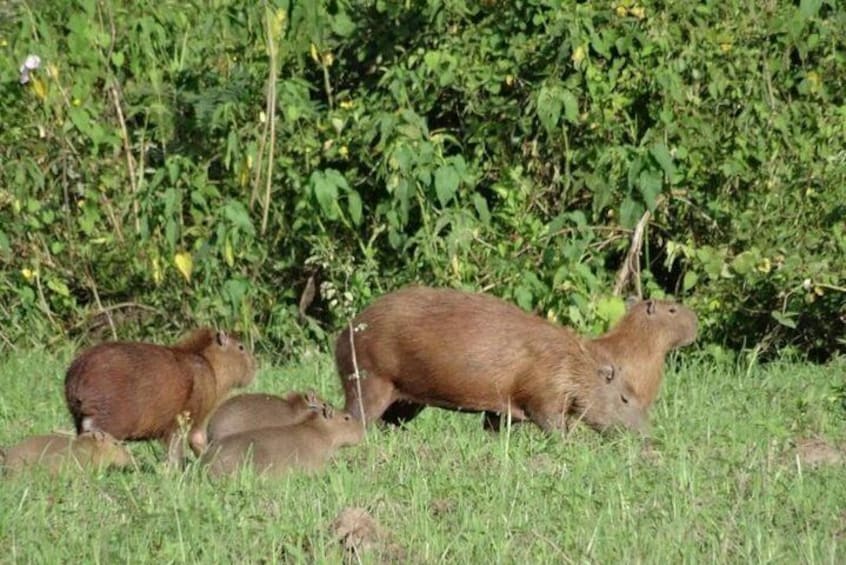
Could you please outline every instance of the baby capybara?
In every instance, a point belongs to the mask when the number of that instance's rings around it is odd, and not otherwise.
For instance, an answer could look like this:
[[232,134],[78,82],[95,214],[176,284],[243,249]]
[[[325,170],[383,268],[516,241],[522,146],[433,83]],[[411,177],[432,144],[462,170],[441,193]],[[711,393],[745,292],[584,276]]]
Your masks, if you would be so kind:
[[103,431],[120,440],[159,439],[167,443],[178,436],[178,416],[187,414],[193,426],[189,438],[201,437],[203,425],[207,416],[232,388],[249,384],[254,378],[256,362],[241,342],[224,332],[201,327],[171,347],[139,342],[112,342],[96,345],[79,354],[68,369],[65,382],[66,400],[78,433],[90,431]]
[[[623,377],[619,379],[613,363],[590,350],[585,341],[569,329],[554,324],[493,296],[448,289],[408,287],[379,298],[352,320],[354,349],[351,345],[349,327],[341,332],[335,343],[336,365],[343,384],[347,410],[356,418],[370,422],[383,416],[392,405],[405,413],[405,420],[413,417],[422,405],[511,415],[514,420],[529,419],[546,431],[565,428],[574,417],[600,430],[619,425],[641,430],[646,415]],[[356,365],[361,379],[354,378]]]
[[109,435],[101,432],[91,432],[75,436],[59,434],[40,435],[28,437],[6,451],[4,465],[9,472],[14,473],[35,467],[41,467],[52,473],[56,473],[65,466],[102,468],[111,466],[118,467],[126,467],[132,463],[132,457],[125,447]]
[[328,407],[312,412],[302,421],[293,425],[251,430],[228,436],[210,444],[200,461],[208,466],[210,476],[220,476],[234,473],[245,464],[250,464],[255,471],[270,476],[278,476],[290,469],[295,468],[309,471],[318,469],[326,463],[337,449],[360,442],[364,431],[360,421],[352,418],[348,413],[337,412]]
[[650,299],[630,304],[625,315],[605,334],[590,341],[590,345],[597,355],[605,355],[617,367],[625,373],[625,378],[633,387],[635,394],[647,409],[656,398],[661,382],[666,354],[673,349],[693,343],[697,336],[698,322],[694,312],[682,305],[671,301]]
[[260,393],[242,394],[229,398],[213,411],[206,426],[206,442],[211,443],[227,436],[250,430],[291,425],[301,422],[312,413],[323,409],[326,405],[313,390],[306,393],[292,392],[283,397]]

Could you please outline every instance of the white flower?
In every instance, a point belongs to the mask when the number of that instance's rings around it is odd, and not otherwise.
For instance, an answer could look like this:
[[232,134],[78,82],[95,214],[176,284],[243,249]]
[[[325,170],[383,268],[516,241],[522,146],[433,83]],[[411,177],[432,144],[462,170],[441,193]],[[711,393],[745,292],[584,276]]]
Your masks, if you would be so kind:
[[40,68],[41,60],[38,55],[29,54],[20,68],[20,83],[25,84],[29,82],[30,78],[30,71]]

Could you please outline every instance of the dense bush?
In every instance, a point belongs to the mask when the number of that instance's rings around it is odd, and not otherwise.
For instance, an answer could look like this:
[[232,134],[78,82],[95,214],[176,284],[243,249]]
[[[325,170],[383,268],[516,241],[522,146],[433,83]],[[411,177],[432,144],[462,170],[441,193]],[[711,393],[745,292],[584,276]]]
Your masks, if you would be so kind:
[[[478,0],[270,2],[245,8],[240,1],[6,2],[0,25],[0,163],[0,303],[5,321],[0,334],[5,345],[105,335],[171,335],[186,324],[206,320],[252,333],[267,349],[284,354],[307,340],[322,340],[375,295],[413,280],[489,291],[588,331],[600,331],[620,310],[611,289],[639,218],[651,211],[641,261],[644,293],[679,295],[701,314],[707,341],[732,346],[794,347],[820,358],[843,349],[846,314],[846,9],[833,0],[669,2],[571,2],[548,0]],[[29,53],[42,58],[30,81],[21,85],[18,68]]]

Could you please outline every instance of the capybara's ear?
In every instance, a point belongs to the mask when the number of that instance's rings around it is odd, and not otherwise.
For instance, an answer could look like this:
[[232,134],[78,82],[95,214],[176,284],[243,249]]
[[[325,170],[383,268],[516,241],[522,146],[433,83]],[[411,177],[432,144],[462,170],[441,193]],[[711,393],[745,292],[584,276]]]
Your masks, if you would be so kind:
[[603,365],[598,368],[598,373],[608,384],[614,379],[615,375],[615,370],[613,365]]
[[334,411],[333,407],[327,404],[323,406],[323,415],[326,419],[330,419],[334,416]]
[[229,342],[229,336],[223,331],[217,331],[216,334],[216,341],[220,347],[225,347]]
[[633,306],[639,302],[639,300],[636,296],[630,295],[625,299],[625,307],[627,311],[631,309]]
[[655,313],[656,305],[654,300],[650,299],[646,301],[646,309],[647,315],[652,315]]
[[307,404],[310,408],[314,408],[319,407],[321,403],[315,390],[313,389],[308,389],[306,392],[305,399]]

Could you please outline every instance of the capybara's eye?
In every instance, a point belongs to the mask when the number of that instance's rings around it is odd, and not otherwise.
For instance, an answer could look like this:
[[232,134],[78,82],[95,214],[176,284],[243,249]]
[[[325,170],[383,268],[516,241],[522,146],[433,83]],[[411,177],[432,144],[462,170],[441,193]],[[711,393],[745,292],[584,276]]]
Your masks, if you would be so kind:
[[675,314],[677,311],[676,307],[675,306],[671,306],[669,309],[669,313],[671,314]]
[[244,345],[243,344],[239,344],[238,348],[240,351],[244,351],[245,349]]
[[628,400],[626,396],[622,395],[620,397],[622,401],[624,404],[628,404]]

